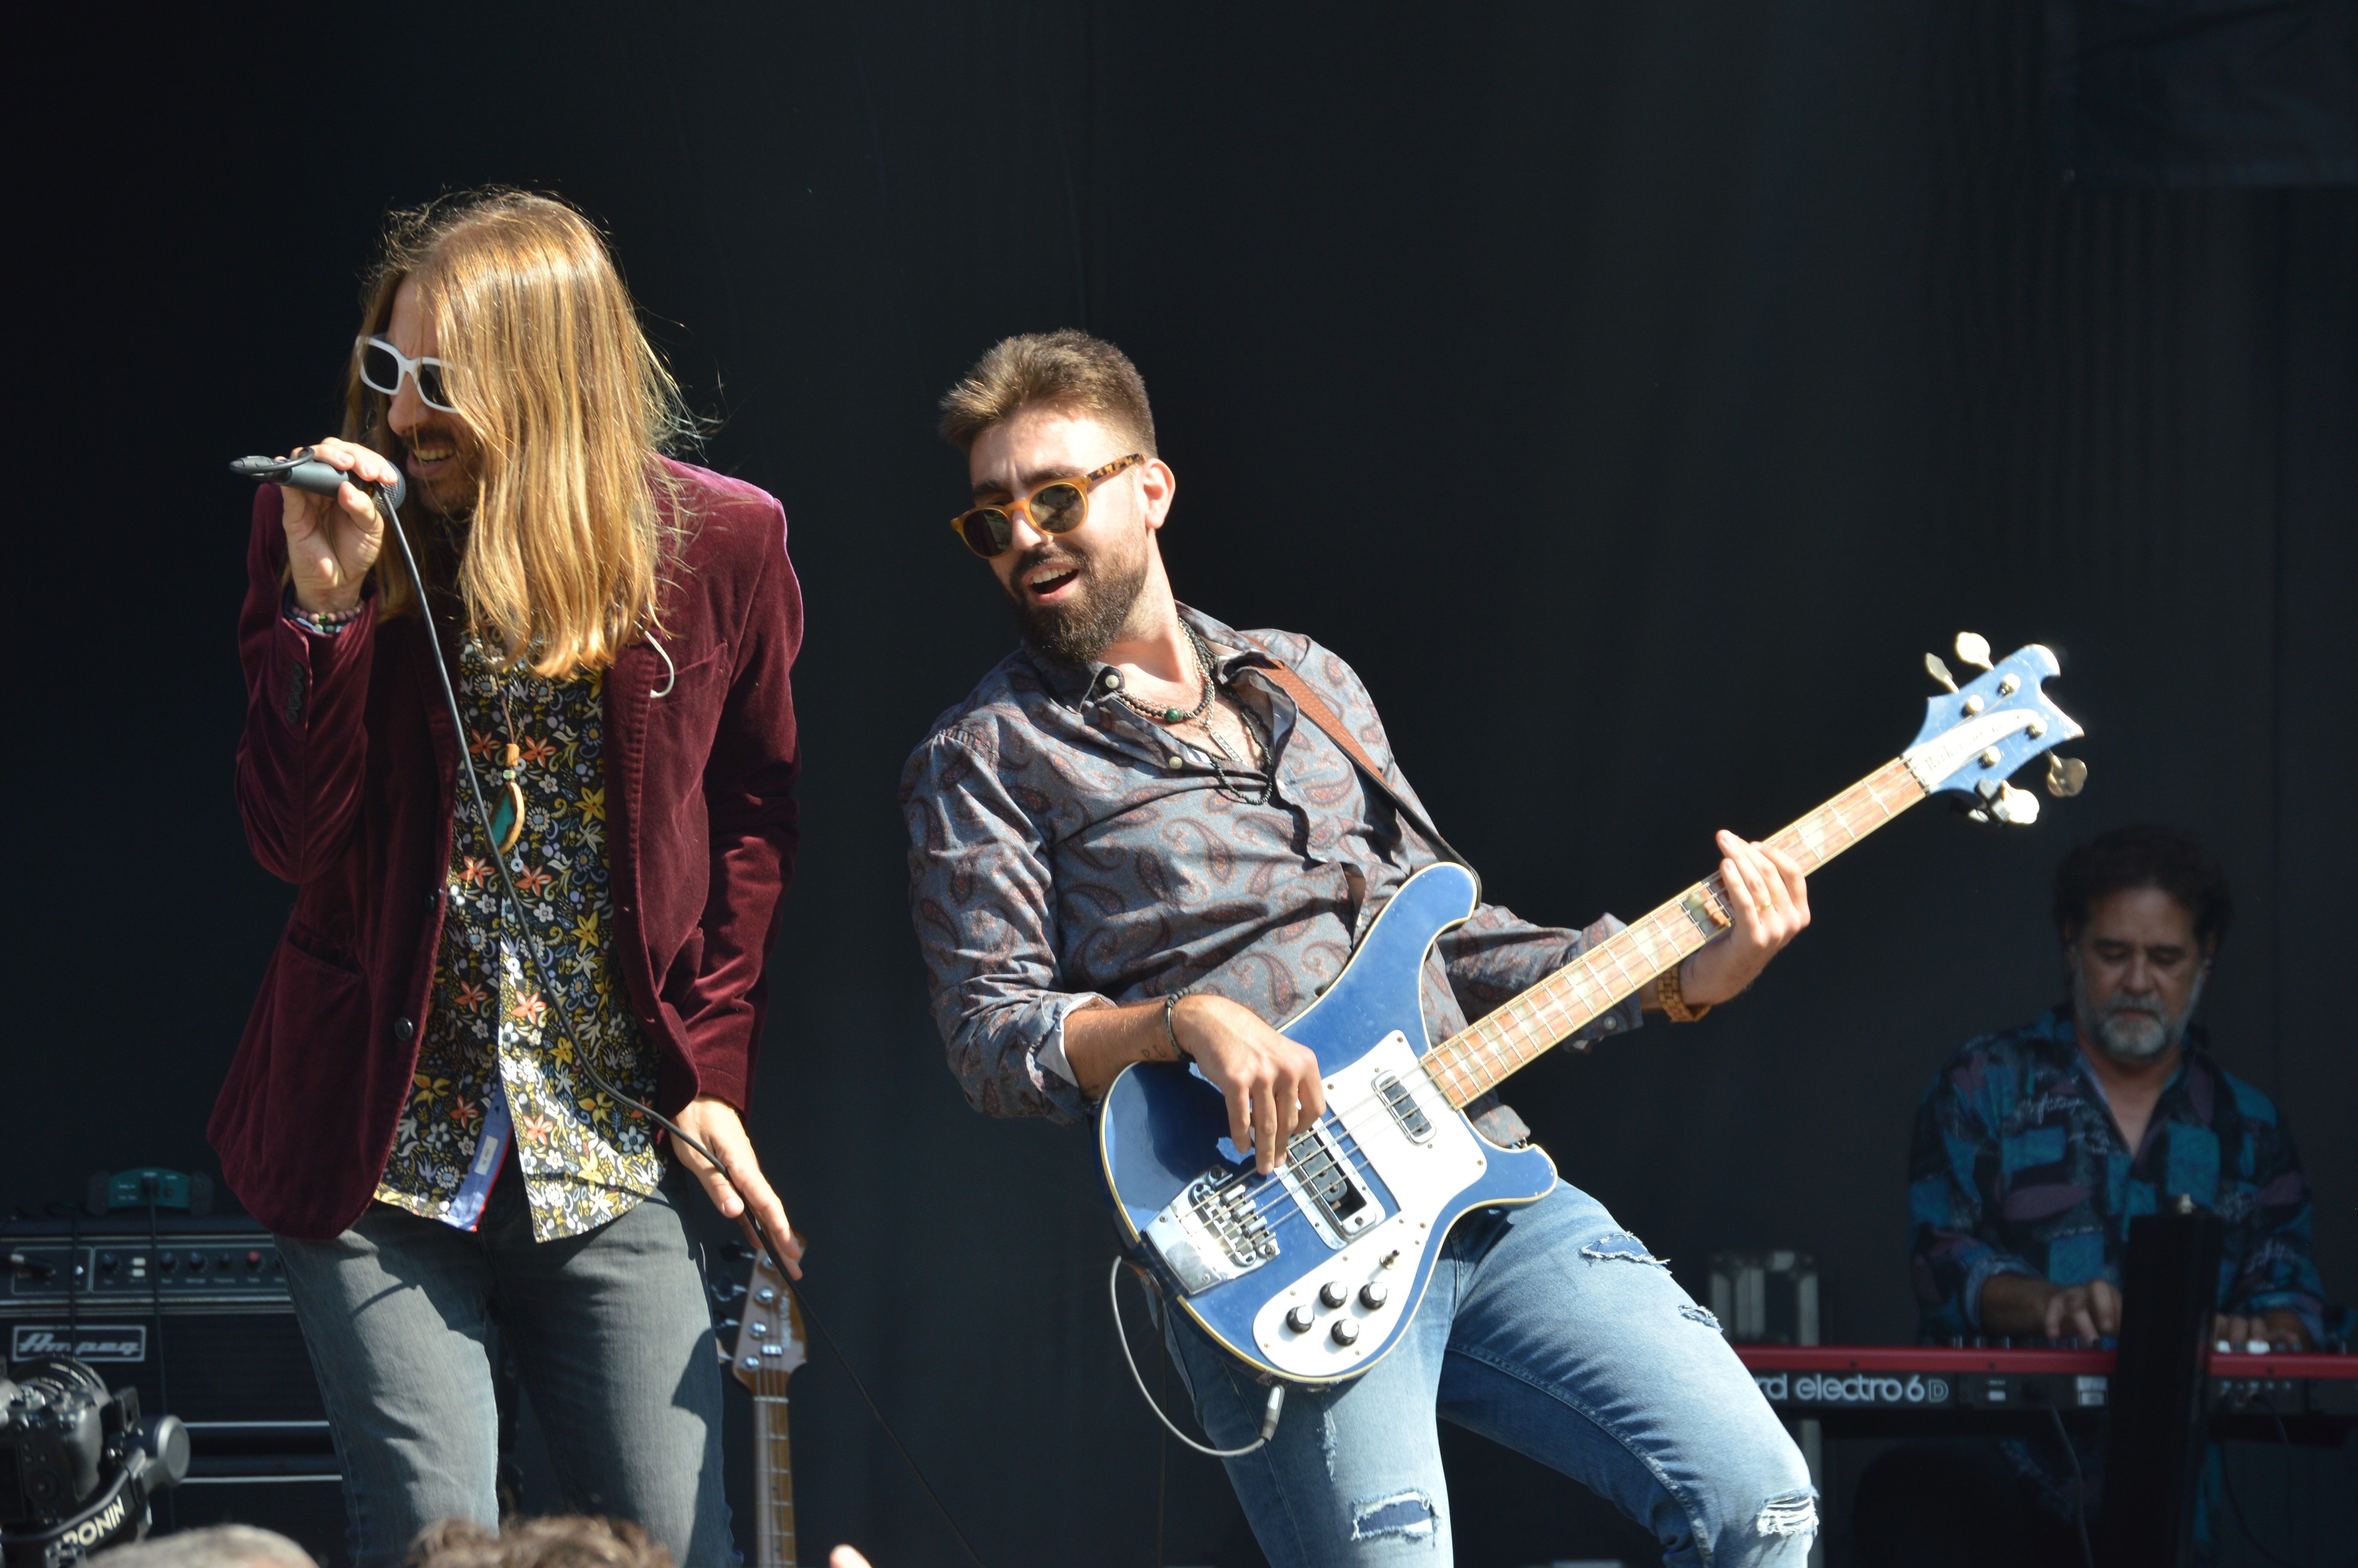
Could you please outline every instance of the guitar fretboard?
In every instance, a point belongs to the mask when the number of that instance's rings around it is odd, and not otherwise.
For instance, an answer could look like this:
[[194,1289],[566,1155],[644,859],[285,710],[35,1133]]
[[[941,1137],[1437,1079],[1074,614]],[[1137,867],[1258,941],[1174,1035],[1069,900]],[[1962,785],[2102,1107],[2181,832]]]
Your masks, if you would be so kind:
[[757,1385],[753,1398],[758,1460],[757,1568],[796,1568],[797,1563],[788,1412],[784,1374],[763,1372],[762,1383],[774,1382],[774,1390]]
[[[1435,1047],[1424,1057],[1425,1069],[1451,1103],[1462,1108],[1640,989],[1726,928],[1732,918],[1719,875],[1697,883]],[[1896,759],[1767,840],[1811,873],[1925,796],[1925,791],[1903,759]]]

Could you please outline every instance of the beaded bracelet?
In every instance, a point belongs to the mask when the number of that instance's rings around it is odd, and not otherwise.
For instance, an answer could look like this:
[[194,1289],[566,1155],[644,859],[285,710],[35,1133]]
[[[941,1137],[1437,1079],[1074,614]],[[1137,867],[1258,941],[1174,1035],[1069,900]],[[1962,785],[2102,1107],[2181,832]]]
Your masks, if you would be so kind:
[[308,633],[320,635],[335,635],[341,633],[358,619],[361,611],[357,608],[341,612],[314,613],[298,609],[288,611],[287,618],[297,627]]
[[1655,985],[1656,1000],[1668,1019],[1674,1023],[1688,1023],[1698,1022],[1711,1011],[1714,1004],[1692,1006],[1684,1000],[1678,965],[1674,965],[1659,974]]
[[339,611],[310,611],[303,609],[296,602],[291,586],[287,590],[284,607],[285,617],[302,630],[319,635],[333,635],[339,633],[358,618],[366,602],[366,595],[351,609]]

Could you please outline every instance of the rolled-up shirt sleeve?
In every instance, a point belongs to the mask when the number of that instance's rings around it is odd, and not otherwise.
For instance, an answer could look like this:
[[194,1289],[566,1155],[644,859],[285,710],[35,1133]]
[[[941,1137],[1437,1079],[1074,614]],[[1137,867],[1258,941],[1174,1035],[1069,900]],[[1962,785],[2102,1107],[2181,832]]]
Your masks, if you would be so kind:
[[1921,1331],[1933,1336],[1977,1333],[1981,1327],[1980,1297],[1986,1281],[2005,1272],[2041,1277],[2039,1271],[1997,1243],[1984,1198],[1985,1183],[1999,1166],[1998,1139],[1945,1071],[1933,1084],[1919,1108],[1911,1138],[1909,1200],[1912,1281],[1920,1307]]
[[1083,1119],[1090,1108],[1064,1058],[1064,1020],[1078,1008],[1110,1004],[1101,994],[1060,990],[1053,881],[1045,839],[1035,816],[1007,786],[991,762],[990,737],[950,730],[933,736],[912,755],[903,774],[901,802],[909,836],[910,901],[936,1024],[945,1043],[949,1065],[972,1106],[986,1114],[1006,1117],[1043,1116],[1063,1124]]

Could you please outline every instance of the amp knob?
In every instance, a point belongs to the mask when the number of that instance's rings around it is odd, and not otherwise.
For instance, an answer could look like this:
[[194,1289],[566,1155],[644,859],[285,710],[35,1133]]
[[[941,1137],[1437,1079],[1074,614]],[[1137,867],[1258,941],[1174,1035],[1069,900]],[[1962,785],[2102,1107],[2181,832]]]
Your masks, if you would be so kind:
[[1295,1333],[1308,1333],[1315,1325],[1313,1311],[1306,1305],[1297,1305],[1286,1313],[1284,1321],[1287,1326]]
[[1359,1325],[1351,1318],[1337,1319],[1330,1327],[1330,1336],[1335,1344],[1339,1346],[1347,1347],[1355,1344],[1359,1336]]
[[1362,1306],[1370,1310],[1378,1309],[1383,1306],[1388,1299],[1388,1289],[1380,1282],[1371,1281],[1363,1285],[1358,1292],[1358,1299]]
[[1329,1281],[1320,1286],[1319,1299],[1323,1305],[1330,1309],[1340,1309],[1348,1299],[1348,1289],[1340,1281]]

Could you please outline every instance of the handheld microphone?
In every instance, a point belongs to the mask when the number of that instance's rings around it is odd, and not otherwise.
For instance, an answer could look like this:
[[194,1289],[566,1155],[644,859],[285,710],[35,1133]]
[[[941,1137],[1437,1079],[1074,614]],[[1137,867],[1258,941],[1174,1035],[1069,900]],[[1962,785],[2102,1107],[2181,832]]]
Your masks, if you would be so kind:
[[292,458],[280,459],[251,455],[230,463],[233,473],[257,481],[287,485],[313,493],[333,496],[348,480],[364,492],[374,491],[396,512],[406,496],[406,481],[397,473],[389,485],[375,486],[311,455],[312,449],[308,448]]

